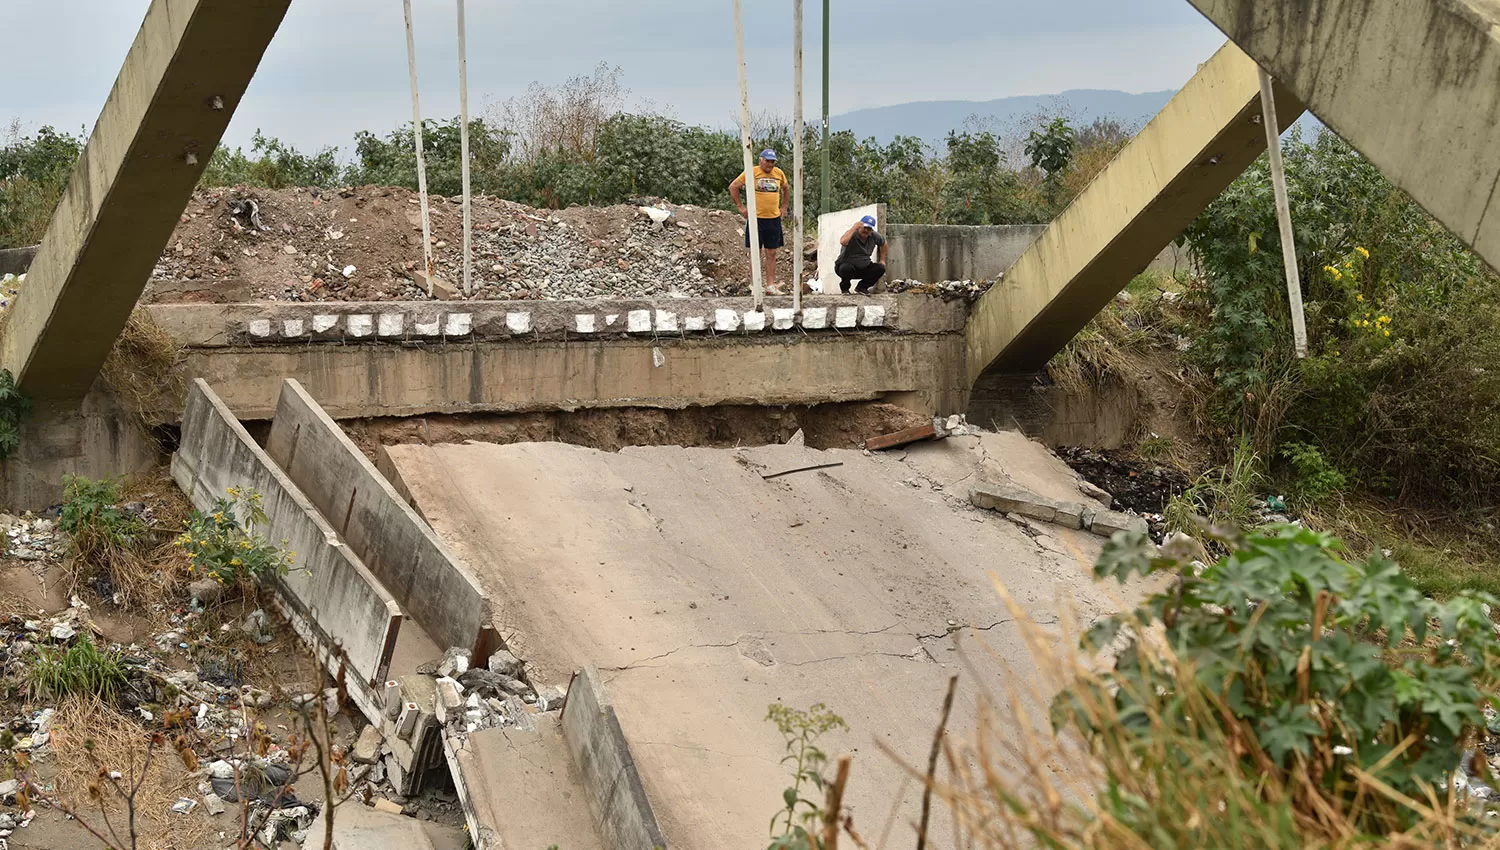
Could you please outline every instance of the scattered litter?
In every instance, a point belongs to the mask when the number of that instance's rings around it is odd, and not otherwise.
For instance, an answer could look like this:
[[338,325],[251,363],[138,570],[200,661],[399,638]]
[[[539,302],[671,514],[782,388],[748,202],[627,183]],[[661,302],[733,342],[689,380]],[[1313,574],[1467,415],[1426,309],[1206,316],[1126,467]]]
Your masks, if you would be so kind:
[[181,814],[188,814],[198,805],[197,801],[193,799],[184,797],[179,799],[172,805],[171,809],[174,813]]

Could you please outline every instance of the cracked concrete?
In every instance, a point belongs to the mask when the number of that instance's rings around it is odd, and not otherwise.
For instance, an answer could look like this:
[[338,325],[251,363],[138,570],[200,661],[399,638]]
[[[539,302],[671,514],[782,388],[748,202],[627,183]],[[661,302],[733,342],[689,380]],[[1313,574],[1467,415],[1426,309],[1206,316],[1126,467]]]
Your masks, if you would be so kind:
[[[497,604],[508,642],[522,644],[530,669],[544,681],[563,681],[577,666],[594,665],[606,682],[656,815],[673,848],[748,846],[765,839],[766,822],[785,785],[781,735],[765,720],[767,704],[826,704],[849,721],[851,732],[829,736],[826,750],[857,753],[849,796],[860,824],[879,825],[895,807],[902,820],[915,819],[921,789],[904,783],[901,767],[873,746],[877,740],[913,763],[925,758],[948,676],[963,676],[950,727],[959,743],[972,737],[980,692],[1003,692],[1012,676],[1035,677],[1017,624],[996,595],[991,576],[999,578],[1034,621],[1056,624],[1058,597],[1073,598],[1082,623],[1115,607],[1087,578],[1102,541],[1085,532],[1047,529],[1046,548],[998,515],[969,506],[966,481],[1013,481],[1036,492],[1076,496],[1076,477],[1044,449],[1018,435],[984,434],[910,446],[901,456],[777,445],[737,450],[636,447],[613,453],[560,444],[395,446],[389,452],[433,528],[473,570]],[[758,471],[837,462],[841,466],[764,481]]]
[[458,753],[480,828],[493,831],[503,848],[558,847],[570,850],[603,850],[603,845],[594,825],[584,787],[565,745],[556,713],[535,715],[536,729],[493,728],[471,733]]

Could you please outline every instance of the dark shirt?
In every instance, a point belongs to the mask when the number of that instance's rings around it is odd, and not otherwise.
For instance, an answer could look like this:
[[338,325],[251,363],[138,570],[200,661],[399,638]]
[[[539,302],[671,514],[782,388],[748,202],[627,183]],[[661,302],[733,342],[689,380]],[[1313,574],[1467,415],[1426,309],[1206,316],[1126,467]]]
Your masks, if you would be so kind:
[[847,263],[861,267],[871,262],[871,256],[876,248],[886,244],[885,238],[877,231],[872,230],[868,237],[863,237],[860,231],[856,230],[840,253],[836,261],[836,265]]

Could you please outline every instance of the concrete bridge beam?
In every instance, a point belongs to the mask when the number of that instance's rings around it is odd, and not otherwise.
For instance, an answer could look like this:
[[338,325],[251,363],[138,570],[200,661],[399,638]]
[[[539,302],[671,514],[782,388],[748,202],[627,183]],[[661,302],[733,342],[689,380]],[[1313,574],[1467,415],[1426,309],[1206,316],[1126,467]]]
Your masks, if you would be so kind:
[[[1265,150],[1265,134],[1260,122],[1259,71],[1256,62],[1232,44],[1225,44],[1020,257],[1003,280],[976,303],[967,328],[967,363],[970,380],[975,382],[970,411],[983,417],[993,376],[1038,371],[1213,200]],[[1281,126],[1288,126],[1305,110],[1297,97],[1278,84],[1276,98]]]
[[1500,268],[1500,64],[1500,0],[1189,0],[1196,8],[1305,103],[1317,115],[1492,266]]
[[37,399],[83,399],[141,293],[188,200],[288,8],[290,0],[153,0],[29,271],[25,292],[10,310],[0,336],[0,365],[14,373],[23,392]]

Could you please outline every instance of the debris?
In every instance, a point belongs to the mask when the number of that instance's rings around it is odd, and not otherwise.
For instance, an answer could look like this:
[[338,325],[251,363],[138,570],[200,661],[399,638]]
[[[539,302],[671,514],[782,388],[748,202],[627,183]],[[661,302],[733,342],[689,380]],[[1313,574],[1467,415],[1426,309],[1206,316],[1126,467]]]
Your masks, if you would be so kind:
[[222,798],[212,792],[203,795],[203,803],[210,816],[215,816],[221,814],[226,810],[226,806]]
[[61,622],[51,626],[50,635],[53,639],[66,642],[76,636],[76,629],[68,623]]
[[506,650],[499,650],[490,656],[488,663],[488,669],[492,672],[509,676],[519,676],[521,669],[521,661],[513,654]]
[[191,582],[188,586],[190,597],[190,608],[195,612],[202,612],[220,600],[223,593],[223,585],[213,578],[203,578]]
[[347,279],[353,277],[357,270],[355,265],[348,265],[343,268],[342,273],[343,277]]
[[171,809],[174,813],[183,814],[188,814],[198,805],[197,801],[191,798],[178,798],[177,802],[172,805]]
[[269,617],[264,610],[258,608],[245,617],[242,626],[243,630],[255,644],[263,645],[271,642],[275,637]]
[[795,473],[808,471],[812,471],[843,466],[843,462],[832,462],[820,464],[800,467],[769,474],[762,474],[763,480],[768,480]]
[[374,764],[379,756],[382,743],[382,738],[379,728],[373,725],[367,725],[361,732],[352,750],[352,759],[356,762],[362,764]]
[[863,448],[870,451],[875,451],[898,447],[924,440],[938,439],[939,435],[935,423],[929,423],[893,433],[867,439],[863,444]]
[[383,797],[377,797],[373,803],[373,808],[386,813],[397,815],[403,814],[403,806]]

